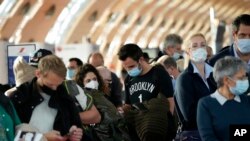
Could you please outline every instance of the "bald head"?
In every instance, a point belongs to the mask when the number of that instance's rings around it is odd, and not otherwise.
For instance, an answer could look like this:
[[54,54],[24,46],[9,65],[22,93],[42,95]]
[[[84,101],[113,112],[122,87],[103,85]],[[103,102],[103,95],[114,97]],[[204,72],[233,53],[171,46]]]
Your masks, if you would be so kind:
[[99,66],[95,69],[97,69],[99,73],[102,77],[104,81],[111,81],[111,71],[105,67],[103,66]]
[[104,64],[104,60],[102,54],[98,52],[90,54],[89,58],[88,59],[88,63],[94,66],[94,67],[103,66]]

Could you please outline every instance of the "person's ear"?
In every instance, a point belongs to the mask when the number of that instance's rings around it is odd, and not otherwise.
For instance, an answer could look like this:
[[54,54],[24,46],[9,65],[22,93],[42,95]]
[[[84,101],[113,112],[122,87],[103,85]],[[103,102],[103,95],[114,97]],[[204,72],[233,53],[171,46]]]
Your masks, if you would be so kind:
[[233,38],[233,39],[235,42],[238,38],[237,37],[237,32],[235,31],[232,32]]
[[38,78],[42,75],[40,70],[38,69],[36,69],[35,72],[35,76]]
[[187,48],[186,53],[188,56],[191,56],[191,48]]
[[232,81],[229,77],[225,76],[223,79],[223,84],[229,86],[233,85],[232,84]]
[[139,63],[143,63],[142,62],[143,59],[145,61],[144,57],[140,57],[138,61]]

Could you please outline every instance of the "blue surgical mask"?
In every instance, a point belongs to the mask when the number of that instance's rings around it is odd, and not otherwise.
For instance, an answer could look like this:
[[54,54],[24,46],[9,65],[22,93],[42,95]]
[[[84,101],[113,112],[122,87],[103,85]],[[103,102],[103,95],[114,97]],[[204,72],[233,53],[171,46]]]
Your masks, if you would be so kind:
[[200,63],[205,62],[205,61],[207,57],[207,52],[205,48],[203,47],[201,48],[197,48],[199,49],[192,50],[192,53],[191,60],[195,62],[196,63]]
[[238,39],[238,47],[241,53],[246,54],[246,53],[250,53],[250,39]]
[[75,69],[71,69],[67,68],[67,70],[66,79],[71,80],[74,78],[75,74],[76,70],[75,72]]
[[232,94],[236,95],[240,95],[247,91],[248,87],[249,87],[249,83],[248,79],[244,80],[238,80],[236,81],[236,85],[234,87],[230,87],[229,89]]
[[175,51],[172,57],[176,60],[178,60],[180,57],[182,55],[176,52]]
[[135,67],[132,69],[128,71],[128,73],[131,77],[135,77],[139,75],[142,71],[141,67],[140,69],[139,66],[138,66],[136,67]]

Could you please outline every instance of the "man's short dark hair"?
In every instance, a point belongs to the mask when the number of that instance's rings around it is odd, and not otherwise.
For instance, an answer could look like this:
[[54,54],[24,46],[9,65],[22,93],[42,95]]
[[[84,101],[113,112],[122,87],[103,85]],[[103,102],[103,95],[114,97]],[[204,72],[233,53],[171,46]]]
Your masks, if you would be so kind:
[[164,66],[166,66],[168,68],[172,66],[172,67],[177,68],[177,64],[174,58],[172,57],[167,57],[163,62]]
[[243,14],[239,16],[235,18],[235,19],[232,23],[233,32],[237,33],[239,30],[240,24],[241,24],[245,25],[250,26],[250,15],[248,14]]
[[150,58],[147,52],[143,52],[143,57],[148,63],[150,59]]
[[70,57],[69,62],[75,61],[76,62],[78,66],[82,66],[83,64],[83,63],[79,58],[73,57],[75,58],[71,58]]
[[140,57],[144,56],[143,55],[143,53],[141,49],[138,45],[134,44],[126,44],[124,45],[120,48],[120,49],[118,53],[119,59],[123,61],[127,59],[126,58],[130,57],[131,58],[136,61],[139,61]]

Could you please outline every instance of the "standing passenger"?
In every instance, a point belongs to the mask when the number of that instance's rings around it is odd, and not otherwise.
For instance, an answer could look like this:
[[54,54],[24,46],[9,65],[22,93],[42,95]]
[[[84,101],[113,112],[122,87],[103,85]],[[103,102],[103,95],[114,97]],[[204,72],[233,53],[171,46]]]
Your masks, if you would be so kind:
[[200,140],[200,138],[197,127],[196,119],[196,115],[198,100],[203,97],[208,95],[214,92],[216,88],[216,85],[212,78],[212,67],[208,65],[205,61],[207,56],[206,46],[206,42],[205,37],[201,34],[196,34],[190,37],[190,42],[187,49],[187,53],[190,59],[188,66],[179,76],[176,81],[176,87],[175,96],[177,112],[181,122],[182,128],[181,138],[186,138],[191,140],[191,136]]
[[79,67],[83,65],[83,62],[78,58],[70,58],[67,66],[67,70],[66,79],[71,80],[73,80],[77,71]]
[[197,121],[199,132],[203,141],[229,141],[230,132],[229,127],[231,125],[250,124],[250,100],[249,96],[243,94],[249,88],[249,83],[248,79],[246,75],[247,66],[243,61],[238,58],[228,56],[220,59],[216,62],[213,71],[213,75],[218,87],[216,92],[208,96],[204,97],[200,100],[198,104],[197,117]]
[[183,57],[183,51],[181,45],[182,47],[183,40],[179,35],[175,34],[171,34],[167,35],[164,41],[164,44],[161,50],[163,51],[159,52],[158,56],[161,57],[163,55],[167,55],[174,58],[175,60],[182,59]]
[[[232,45],[230,46],[224,47],[220,52],[215,55],[209,60],[209,64],[213,66],[216,62],[217,60],[226,56],[233,56],[239,58],[244,61],[248,64],[248,67],[250,64],[250,15],[248,14],[242,14],[235,19],[232,24],[232,33],[234,41]],[[249,66],[248,68],[248,72],[250,71],[250,67]]]
[[1,91],[0,94],[0,140],[3,141],[12,141],[14,140],[15,132],[15,127],[21,123],[19,118],[13,105],[9,98],[5,96]]
[[[118,108],[119,107],[122,105],[122,101],[121,97],[122,91],[122,85],[119,78],[118,77],[115,73],[111,71],[111,80],[112,84],[111,82],[109,86],[110,88],[110,94],[108,99]],[[88,63],[94,66],[95,67],[104,66],[104,59],[101,53],[97,52],[93,52],[95,53],[90,54],[88,58]]]
[[36,77],[30,82],[22,84],[13,93],[10,97],[22,122],[28,123],[43,133],[45,137],[49,140],[63,140],[68,139],[78,141],[80,141],[82,137],[82,126],[78,110],[75,104],[73,99],[68,95],[66,88],[62,84],[65,79],[66,73],[66,68],[64,64],[61,59],[56,56],[52,55],[48,55],[40,60],[38,64],[38,68],[35,72]]
[[[171,139],[171,135],[169,131],[156,130],[159,129],[166,129],[168,125],[165,124],[171,124],[166,121],[167,119],[168,113],[173,113],[174,109],[173,93],[173,89],[171,79],[168,74],[161,65],[155,66],[153,67],[145,61],[143,57],[143,53],[140,47],[135,44],[126,44],[120,49],[118,54],[119,58],[122,62],[123,67],[127,71],[129,76],[125,80],[125,89],[126,97],[125,104],[123,107],[126,117],[126,112],[137,110],[134,112],[144,112],[141,118],[140,114],[134,116],[135,120],[132,124],[131,132],[134,128],[136,134],[131,138],[136,138],[137,134],[140,141],[161,140],[166,140]],[[164,102],[150,105],[150,100],[155,100],[161,93],[163,96]],[[160,122],[162,117],[165,117],[166,115],[165,121]],[[141,122],[145,120],[145,123],[141,123]],[[156,109],[152,110],[153,106]],[[167,106],[170,109],[166,109]],[[152,126],[146,126],[150,124]],[[146,121],[148,119],[149,123]],[[149,104],[150,106],[146,105]],[[168,106],[164,105],[167,104]]]

